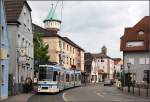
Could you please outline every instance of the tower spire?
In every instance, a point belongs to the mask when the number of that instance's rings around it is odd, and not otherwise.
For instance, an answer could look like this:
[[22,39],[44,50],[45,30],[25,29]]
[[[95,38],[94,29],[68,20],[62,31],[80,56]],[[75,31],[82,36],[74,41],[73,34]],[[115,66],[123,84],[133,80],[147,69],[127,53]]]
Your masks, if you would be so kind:
[[51,8],[46,18],[43,22],[44,22],[44,27],[50,31],[53,32],[57,33],[60,29],[61,20],[58,18],[55,12],[55,10],[53,6],[55,5],[51,4]]

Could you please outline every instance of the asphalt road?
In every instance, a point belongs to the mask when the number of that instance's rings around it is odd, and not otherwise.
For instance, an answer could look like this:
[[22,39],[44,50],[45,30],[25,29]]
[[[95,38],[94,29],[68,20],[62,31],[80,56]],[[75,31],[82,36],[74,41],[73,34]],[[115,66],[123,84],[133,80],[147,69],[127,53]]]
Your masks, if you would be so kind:
[[74,88],[67,90],[64,91],[57,94],[36,94],[29,98],[28,102],[65,102],[63,101],[68,102],[150,102],[150,99],[134,96],[127,94],[123,93],[115,88],[116,87],[110,86],[103,86],[103,84],[98,84],[96,85],[91,85],[80,87]]
[[63,97],[65,101],[66,102],[150,102],[150,99],[146,98],[143,98],[127,94],[123,93],[119,90],[112,86],[103,86],[103,84],[99,85],[91,85],[84,87],[75,88],[67,91],[63,93]]
[[32,96],[28,99],[28,102],[64,102],[62,96],[63,92],[59,92],[61,93],[53,94],[46,94],[48,93],[40,94],[36,94]]

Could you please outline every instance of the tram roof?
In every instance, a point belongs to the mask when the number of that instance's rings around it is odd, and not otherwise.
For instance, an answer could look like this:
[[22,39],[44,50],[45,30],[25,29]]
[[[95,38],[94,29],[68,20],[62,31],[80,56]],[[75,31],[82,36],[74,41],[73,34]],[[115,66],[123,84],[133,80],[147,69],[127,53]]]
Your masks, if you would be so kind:
[[61,66],[57,65],[39,65],[39,67],[51,67],[58,70],[64,70]]
[[65,72],[68,73],[72,74],[77,73],[75,74],[80,73],[82,72],[78,70],[74,70],[66,69]]

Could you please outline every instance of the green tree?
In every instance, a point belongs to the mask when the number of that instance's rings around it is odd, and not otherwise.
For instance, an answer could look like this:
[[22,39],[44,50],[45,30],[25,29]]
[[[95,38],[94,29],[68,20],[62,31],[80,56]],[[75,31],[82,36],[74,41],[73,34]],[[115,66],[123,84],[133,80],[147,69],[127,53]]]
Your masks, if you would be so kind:
[[35,65],[35,71],[36,69],[40,63],[45,63],[49,62],[48,49],[49,48],[48,44],[44,43],[42,39],[42,37],[40,33],[36,33],[35,35],[34,33],[34,40],[33,38],[34,46],[34,58],[35,62],[34,67]]

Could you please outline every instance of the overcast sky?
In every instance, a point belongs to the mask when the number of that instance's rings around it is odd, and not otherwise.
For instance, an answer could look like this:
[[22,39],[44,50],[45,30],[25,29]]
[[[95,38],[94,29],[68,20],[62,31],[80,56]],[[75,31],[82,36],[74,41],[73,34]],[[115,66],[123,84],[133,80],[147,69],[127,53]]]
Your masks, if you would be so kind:
[[[59,32],[61,36],[65,36],[68,37],[77,44],[83,48],[87,52],[98,53],[101,51],[101,47],[104,45],[107,47],[108,51],[108,55],[111,57],[122,57],[122,52],[120,52],[120,37],[123,35],[125,26],[126,27],[131,27],[133,26],[140,20],[145,16],[149,16],[149,2],[147,1],[93,1],[64,1],[62,7],[62,2],[60,1],[59,0],[56,11],[57,15],[61,18],[61,8],[63,8],[62,11],[62,26],[60,32]],[[32,19],[33,23],[38,24],[38,25],[43,27],[43,21],[46,17],[47,16],[52,4],[56,5],[56,2],[52,1],[30,1],[28,2],[32,10]]]

